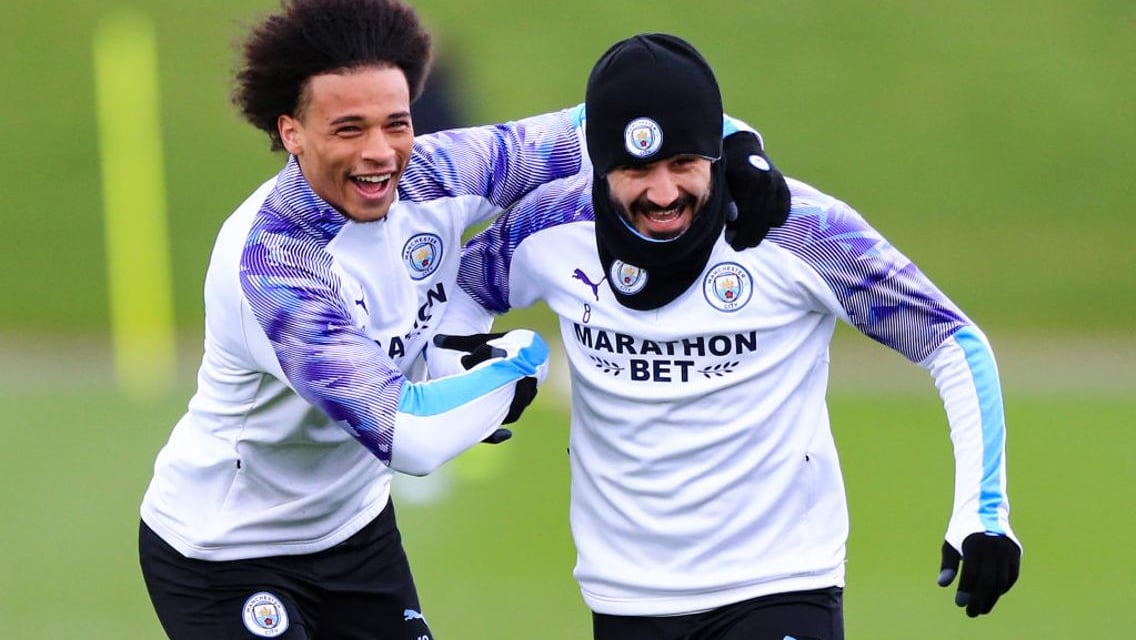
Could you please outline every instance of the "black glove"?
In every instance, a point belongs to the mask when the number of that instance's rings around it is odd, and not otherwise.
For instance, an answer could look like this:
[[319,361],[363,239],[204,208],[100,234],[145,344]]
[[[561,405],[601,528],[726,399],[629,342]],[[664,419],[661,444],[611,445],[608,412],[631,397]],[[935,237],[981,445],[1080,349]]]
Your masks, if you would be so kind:
[[767,158],[757,135],[748,131],[738,131],[723,139],[723,154],[725,161],[725,174],[729,190],[737,209],[737,217],[726,224],[726,238],[735,251],[757,246],[771,228],[785,224],[790,208],[790,191],[784,177]]
[[943,542],[940,572],[937,582],[942,587],[949,586],[958,573],[960,558],[962,562],[962,570],[955,598],[956,606],[965,607],[967,615],[973,618],[990,612],[1000,597],[1013,586],[1019,576],[1021,550],[1017,544],[1007,536],[979,532],[968,535],[962,542],[962,556],[947,542]]
[[460,361],[463,367],[468,370],[485,361],[497,357],[506,357],[505,350],[489,345],[488,341],[504,337],[504,332],[491,333],[462,335],[436,335],[433,340],[435,346],[446,349],[465,352],[468,354],[461,357]]
[[[435,347],[468,352],[460,360],[463,367],[468,370],[491,358],[506,357],[506,351],[488,344],[492,340],[503,337],[505,332],[462,335],[436,335],[433,340]],[[516,382],[513,399],[508,412],[501,424],[515,423],[537,394],[537,379],[530,377],[526,377]],[[500,428],[482,441],[486,443],[497,444],[512,438],[511,429]]]

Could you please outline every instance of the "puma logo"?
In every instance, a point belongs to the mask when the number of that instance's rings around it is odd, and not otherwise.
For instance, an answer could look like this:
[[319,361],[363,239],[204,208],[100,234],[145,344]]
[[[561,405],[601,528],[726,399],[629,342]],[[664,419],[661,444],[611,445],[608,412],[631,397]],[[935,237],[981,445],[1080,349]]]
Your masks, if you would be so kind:
[[579,280],[591,288],[596,301],[599,302],[598,291],[599,285],[602,284],[606,277],[602,278],[599,282],[593,283],[586,274],[581,269],[576,268],[572,276],[573,278]]

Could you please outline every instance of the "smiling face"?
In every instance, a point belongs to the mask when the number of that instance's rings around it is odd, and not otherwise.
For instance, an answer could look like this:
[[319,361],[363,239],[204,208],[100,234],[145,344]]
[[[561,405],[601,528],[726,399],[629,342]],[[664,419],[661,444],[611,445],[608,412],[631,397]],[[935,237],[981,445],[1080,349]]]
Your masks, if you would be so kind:
[[646,238],[668,240],[678,237],[689,228],[694,218],[709,200],[711,180],[711,161],[701,156],[693,155],[680,155],[638,167],[620,167],[609,172],[606,177],[613,203],[637,231]]
[[386,215],[395,198],[397,185],[409,159],[413,142],[409,92],[405,74],[396,67],[363,67],[342,72],[322,74],[309,78],[305,86],[296,115],[281,115],[278,120],[278,129],[285,148],[297,158],[302,172],[314,192],[348,218],[362,222],[378,220]]

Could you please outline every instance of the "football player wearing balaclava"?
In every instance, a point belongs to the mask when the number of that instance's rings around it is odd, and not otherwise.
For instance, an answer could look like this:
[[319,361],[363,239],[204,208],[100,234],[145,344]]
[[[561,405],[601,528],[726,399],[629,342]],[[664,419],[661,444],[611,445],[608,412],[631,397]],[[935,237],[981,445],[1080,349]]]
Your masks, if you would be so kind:
[[[729,132],[716,79],[705,59],[687,42],[666,34],[641,34],[618,43],[599,59],[587,83],[585,132],[592,170],[537,188],[466,245],[459,274],[463,295],[457,295],[439,333],[484,332],[494,314],[544,301],[557,316],[571,378],[570,446],[572,531],[577,551],[576,578],[593,615],[595,640],[722,639],[773,640],[842,639],[848,507],[826,403],[830,341],[838,319],[929,371],[944,402],[955,452],[954,503],[942,545],[940,584],[950,584],[962,563],[956,602],[972,617],[987,613],[1017,579],[1021,549],[1010,527],[1005,468],[1005,427],[996,365],[985,335],[945,294],[848,204],[773,169],[754,132]],[[730,200],[779,203],[785,183],[792,196],[788,212],[767,206],[756,247],[730,244]],[[737,176],[763,175],[746,190],[733,188]]]

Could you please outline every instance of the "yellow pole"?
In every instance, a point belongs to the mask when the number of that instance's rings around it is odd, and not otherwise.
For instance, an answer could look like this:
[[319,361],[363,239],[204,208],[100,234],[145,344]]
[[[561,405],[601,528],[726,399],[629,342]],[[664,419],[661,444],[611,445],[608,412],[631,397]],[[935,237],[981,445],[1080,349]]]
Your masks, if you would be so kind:
[[134,12],[119,12],[99,22],[94,35],[94,59],[111,323],[116,376],[121,389],[132,396],[148,396],[167,389],[173,381],[176,364],[171,275],[159,109],[156,41],[151,20]]

